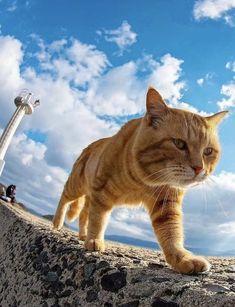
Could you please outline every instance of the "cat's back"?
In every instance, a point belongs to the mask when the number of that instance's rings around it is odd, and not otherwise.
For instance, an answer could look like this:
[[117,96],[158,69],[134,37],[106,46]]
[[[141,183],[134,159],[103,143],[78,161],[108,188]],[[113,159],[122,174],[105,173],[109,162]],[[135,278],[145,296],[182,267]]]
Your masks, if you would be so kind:
[[80,156],[75,163],[74,168],[75,172],[79,170],[80,175],[84,180],[87,184],[91,183],[98,174],[103,173],[103,169],[107,167],[112,169],[113,162],[117,157],[121,155],[124,147],[130,140],[140,123],[140,119],[135,119],[128,122],[124,125],[121,128],[116,134],[110,137],[100,139],[92,143],[85,148],[82,152]]

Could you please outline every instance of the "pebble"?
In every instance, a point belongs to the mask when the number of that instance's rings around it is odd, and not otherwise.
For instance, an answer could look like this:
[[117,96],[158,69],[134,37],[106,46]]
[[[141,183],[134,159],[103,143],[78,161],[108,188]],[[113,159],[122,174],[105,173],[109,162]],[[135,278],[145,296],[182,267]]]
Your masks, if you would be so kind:
[[207,289],[207,290],[212,292],[223,293],[227,291],[229,291],[229,289],[223,286],[222,286],[215,284],[205,284],[203,287]]
[[138,307],[139,305],[139,300],[133,300],[135,301],[131,301],[117,306],[120,307]]
[[92,290],[88,290],[87,292],[86,301],[89,302],[95,301],[98,297],[98,293]]
[[154,307],[178,307],[179,305],[177,303],[170,301],[165,300],[160,298],[156,298],[153,302],[151,306]]
[[56,272],[53,272],[51,271],[47,273],[46,278],[49,282],[54,282],[58,280],[58,276]]
[[89,279],[93,274],[96,268],[96,264],[94,263],[88,263],[90,264],[85,264],[84,267],[84,271],[83,269],[85,279]]
[[226,270],[226,272],[231,272],[231,273],[235,272],[235,265],[233,265],[229,266]]
[[101,285],[103,289],[108,291],[115,292],[122,288],[126,285],[126,272],[122,272],[116,272],[102,276],[101,281]]

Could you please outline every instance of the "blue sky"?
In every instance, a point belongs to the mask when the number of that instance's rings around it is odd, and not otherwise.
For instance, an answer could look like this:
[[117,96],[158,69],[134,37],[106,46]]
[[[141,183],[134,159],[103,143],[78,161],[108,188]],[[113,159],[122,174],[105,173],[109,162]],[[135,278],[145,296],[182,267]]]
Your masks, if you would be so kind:
[[[109,1],[67,1],[63,0],[53,1],[15,1],[1,0],[0,5],[0,59],[2,67],[0,74],[0,103],[2,110],[0,114],[0,129],[4,128],[14,109],[13,98],[22,87],[30,88],[41,101],[41,105],[32,116],[23,119],[6,157],[6,166],[1,180],[8,184],[13,182],[17,184],[19,198],[37,211],[43,213],[54,213],[65,180],[74,160],[85,146],[96,139],[114,134],[124,122],[144,113],[146,88],[150,85],[156,86],[170,105],[208,114],[224,109],[230,109],[230,116],[221,124],[220,133],[223,154],[211,185],[202,188],[203,192],[190,191],[185,201],[185,227],[187,244],[195,247],[208,246],[215,249],[229,250],[235,242],[235,165],[234,159],[235,145],[234,135],[235,127],[235,39],[235,1],[225,0],[207,0],[191,1],[187,0]],[[114,211],[107,233],[133,236],[145,239],[154,239],[147,217],[141,210],[132,210],[123,209]],[[226,238],[226,243],[221,246],[221,238]],[[122,231],[129,224],[128,232]],[[197,230],[197,225],[201,225],[201,231]]]

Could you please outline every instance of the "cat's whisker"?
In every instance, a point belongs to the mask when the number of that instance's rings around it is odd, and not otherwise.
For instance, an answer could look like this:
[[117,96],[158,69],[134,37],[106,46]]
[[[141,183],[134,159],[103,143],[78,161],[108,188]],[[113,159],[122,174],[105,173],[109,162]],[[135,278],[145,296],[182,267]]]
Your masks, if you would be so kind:
[[[164,189],[165,188],[170,188],[166,186],[168,185],[164,185],[160,186],[160,191],[159,189],[157,197],[154,201],[154,204],[151,210],[150,216],[151,215],[155,207],[155,205],[156,205],[159,198],[161,196]],[[151,196],[152,197],[159,188],[158,186],[154,191],[154,192],[149,198],[149,200]],[[166,180],[169,180],[171,175],[172,174],[168,174],[168,176],[166,176]]]
[[159,173],[164,172],[171,170],[175,170],[175,167],[168,167],[161,169],[145,177],[143,177],[143,181],[144,180],[153,176]]
[[[159,196],[163,190],[166,186],[167,185],[159,185],[157,186],[156,186],[151,194],[147,196],[147,200],[151,199],[157,191],[158,193],[158,195],[156,201],[155,199],[155,204]],[[170,178],[171,174],[165,174],[161,177],[164,178],[167,182],[168,178]]]
[[208,182],[207,180],[208,186],[210,190],[213,194],[215,196],[215,200],[218,207],[219,206],[225,217],[228,217],[228,213],[225,210],[223,205],[219,199],[218,199],[217,195],[214,190],[210,184],[211,183],[216,184],[216,181],[214,180],[210,177],[208,177]]
[[203,194],[204,204],[205,206],[204,207],[205,209],[204,210],[206,215],[207,211],[207,199],[206,192],[205,183],[204,182],[200,185],[200,189],[202,196]]
[[170,189],[169,186],[167,189],[164,197],[162,206],[161,211],[161,216],[162,216],[166,203],[169,193]]

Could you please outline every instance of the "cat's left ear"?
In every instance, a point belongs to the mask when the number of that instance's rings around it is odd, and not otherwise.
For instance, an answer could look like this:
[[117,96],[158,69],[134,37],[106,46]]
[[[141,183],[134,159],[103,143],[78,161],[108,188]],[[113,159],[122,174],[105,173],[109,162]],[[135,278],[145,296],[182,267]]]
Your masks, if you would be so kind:
[[150,124],[154,127],[156,127],[158,124],[167,113],[168,113],[169,109],[168,107],[159,93],[159,92],[154,89],[155,88],[150,87],[148,90],[146,98],[146,108],[147,110],[146,117],[149,123]]
[[206,117],[206,119],[211,125],[216,126],[221,122],[228,113],[228,111],[224,111],[216,113],[211,116]]

